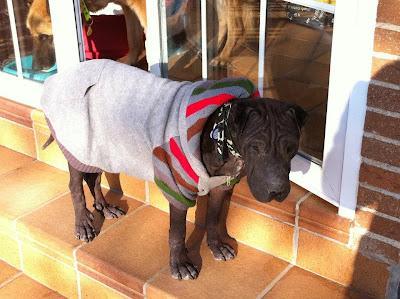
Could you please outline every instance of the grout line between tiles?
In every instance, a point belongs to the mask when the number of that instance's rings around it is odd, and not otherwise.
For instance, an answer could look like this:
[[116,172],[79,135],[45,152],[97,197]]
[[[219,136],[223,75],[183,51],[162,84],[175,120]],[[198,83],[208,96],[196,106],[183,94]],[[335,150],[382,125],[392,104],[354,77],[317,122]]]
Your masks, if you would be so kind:
[[[35,245],[39,245],[39,246],[44,248],[52,252],[54,252],[66,259],[71,259],[71,257],[65,254],[55,250],[47,245],[38,241],[38,240],[32,238],[28,235],[22,234],[17,234],[23,236],[24,240],[25,239],[35,246]],[[59,261],[65,265],[72,266],[62,261],[55,258],[58,262]],[[45,253],[39,248],[35,247],[35,249],[39,251]],[[23,242],[23,241],[21,238],[21,247]]]
[[35,146],[36,154],[36,159],[39,160],[39,140],[35,129],[35,125],[33,124],[33,120],[32,122],[32,126],[34,137]]
[[293,264],[289,264],[286,268],[271,281],[267,286],[256,298],[259,299],[263,298],[268,292],[272,290],[275,285],[288,273],[290,269],[294,267],[294,265]]
[[248,207],[241,204],[235,202],[231,202],[231,204],[238,206],[241,208],[242,208],[255,213],[259,215],[261,215],[268,218],[288,225],[294,227],[294,225],[293,224],[282,220],[275,217],[259,211]]
[[58,199],[70,193],[70,191],[69,190],[55,196],[55,197],[45,202],[31,210],[19,216],[15,219],[14,218],[13,223],[15,231],[17,231],[17,222],[22,218],[42,208]]
[[297,261],[298,251],[299,231],[299,225],[300,209],[300,205],[308,198],[313,194],[309,192],[306,194],[297,201],[295,209],[295,225],[293,237],[293,248],[292,259],[291,264],[296,265]]
[[11,125],[15,125],[19,127],[21,127],[25,129],[29,129],[33,130],[33,120],[32,123],[32,127],[29,127],[14,121],[8,119],[4,117],[0,117],[0,120],[5,121],[11,124]]
[[23,272],[19,272],[15,274],[0,284],[0,288],[2,288],[13,281],[20,276],[23,275]]
[[[73,266],[76,273],[77,286],[78,294],[78,299],[82,298],[81,290],[80,277],[80,272],[78,269],[77,251],[86,245],[88,243],[84,243],[77,246],[73,249]],[[143,209],[143,208],[149,206],[145,204],[135,209],[133,212],[126,215],[118,221],[117,221],[102,231],[97,237],[104,234],[112,228],[118,224],[122,222],[130,216],[134,214],[139,210]],[[111,289],[115,292],[117,290]]]
[[318,233],[312,231],[302,227],[303,228],[299,228],[299,230],[302,230],[307,232],[313,235],[320,237],[324,239],[335,243],[342,246],[347,247],[347,243],[343,243],[339,241],[334,239]]
[[[79,273],[93,280],[97,283],[110,290],[113,292],[118,293],[121,297],[128,298],[126,299],[130,298],[130,297],[113,288],[102,282],[84,273]],[[95,271],[93,271],[97,274],[104,276],[102,274]],[[118,282],[114,280],[113,281],[117,284],[123,285]]]
[[[4,173],[0,174],[0,179],[4,177],[5,177],[11,173],[12,173],[32,163],[32,164],[37,161],[39,161],[35,158],[31,157],[32,159],[32,161],[30,161],[22,165],[21,166],[14,169],[8,171]],[[14,152],[16,152],[15,150]],[[18,151],[17,153],[19,153]]]
[[74,248],[72,254],[73,252],[73,266],[76,274],[77,290],[78,295],[78,299],[80,299],[82,298],[81,289],[80,277],[80,273],[78,269],[78,265],[76,253],[77,253],[77,249],[78,250],[86,244],[80,244]]
[[[49,258],[70,268],[74,268],[73,267],[72,265],[65,262],[61,260],[56,258],[45,252],[44,252],[38,248],[31,246],[31,249]],[[49,247],[46,248],[49,249]],[[50,250],[53,251],[55,250]]]
[[[34,212],[56,200],[69,193],[69,191],[65,192],[42,204],[30,211],[23,214],[19,216],[15,219],[13,220],[12,224],[18,245],[18,251],[20,267],[21,271],[24,271],[24,260],[22,246],[22,241],[20,235],[17,230],[17,222],[24,217]],[[38,242],[37,243],[41,245],[43,245]],[[45,246],[43,247],[47,248],[49,247]],[[30,239],[29,237],[26,239]],[[33,240],[31,241],[35,241],[37,240]]]
[[[105,287],[106,287],[114,292],[116,292],[122,296],[126,298],[130,297],[126,295],[117,290],[98,280],[92,277],[85,273],[81,273],[78,268],[78,263],[76,254],[77,250],[78,250],[86,244],[80,244],[82,245],[76,247],[74,251],[74,266],[75,270],[77,273],[77,278],[79,278],[79,297],[80,299],[82,295],[81,293],[80,276],[81,274],[95,281]],[[127,287],[119,282],[115,280],[96,270],[97,269],[90,268],[90,270],[99,276],[105,277],[112,280],[115,283],[123,287]],[[138,291],[130,289],[133,291],[136,292]]]
[[322,275],[319,273],[313,271],[307,268],[303,267],[299,265],[297,265],[295,266],[305,271],[313,274],[323,279],[337,284],[346,288],[347,288],[350,286],[335,280],[331,278],[326,277]]
[[144,298],[147,299],[147,289],[150,284],[155,280],[156,280],[157,277],[161,275],[161,273],[167,269],[168,269],[169,265],[167,265],[161,269],[155,274],[150,278],[147,280],[143,286],[143,290]]

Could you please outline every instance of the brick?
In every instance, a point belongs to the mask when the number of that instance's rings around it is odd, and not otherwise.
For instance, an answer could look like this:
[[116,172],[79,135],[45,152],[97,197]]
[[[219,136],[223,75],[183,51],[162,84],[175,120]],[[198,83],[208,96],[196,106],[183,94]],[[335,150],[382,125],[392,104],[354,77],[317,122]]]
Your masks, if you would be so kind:
[[400,200],[396,199],[391,196],[385,195],[379,192],[377,192],[364,188],[360,186],[358,192],[358,205],[374,209],[385,214],[396,217],[400,218]]
[[362,148],[362,156],[368,158],[378,161],[386,163],[391,165],[400,167],[400,146],[398,146],[373,139],[369,138],[364,138]]
[[400,9],[400,2],[397,0],[381,0],[379,2],[377,16],[378,14],[377,21],[378,22],[389,23],[397,25],[400,25],[400,20],[398,17]]
[[374,50],[378,52],[383,52],[395,55],[400,55],[400,43],[398,42],[400,39],[400,32],[389,30],[384,29],[376,28],[375,33],[375,37]]
[[393,139],[400,140],[400,119],[368,111],[367,110],[364,131],[370,132],[386,137]]
[[372,62],[372,66],[371,75],[372,79],[396,84],[400,84],[400,61],[396,61],[390,60],[385,59],[373,58]]
[[[370,106],[390,111],[395,112],[400,112],[400,103],[398,100],[400,97],[400,91],[370,84],[368,94],[368,106]],[[400,76],[400,71],[399,74]]]
[[362,164],[360,170],[360,182],[364,182],[370,185],[390,191],[396,193],[400,193],[400,174],[396,173],[363,163]]
[[384,261],[385,263],[394,264],[398,263],[400,255],[400,249],[375,239],[373,239],[365,235],[361,235],[355,232],[354,239],[353,248],[367,257],[373,260]]
[[367,229],[371,232],[400,242],[400,232],[399,228],[400,224],[399,222],[390,220],[391,219],[384,218],[369,212],[357,209],[356,214],[356,224]]

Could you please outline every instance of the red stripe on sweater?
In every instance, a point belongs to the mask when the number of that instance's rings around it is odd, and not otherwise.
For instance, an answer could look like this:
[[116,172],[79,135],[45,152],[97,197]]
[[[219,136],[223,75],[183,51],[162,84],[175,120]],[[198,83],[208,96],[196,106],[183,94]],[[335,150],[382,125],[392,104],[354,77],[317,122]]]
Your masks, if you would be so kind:
[[215,96],[207,98],[191,104],[187,107],[186,116],[187,117],[206,107],[210,105],[217,105],[219,106],[232,99],[236,97],[230,94],[220,94]]
[[181,150],[176,142],[173,138],[171,138],[169,143],[170,145],[170,149],[172,153],[179,162],[182,167],[189,176],[198,184],[199,178],[199,176],[195,173],[193,169],[189,163],[186,157]]
[[260,96],[260,94],[258,90],[254,91],[254,93],[252,94],[252,98],[253,97],[259,98]]

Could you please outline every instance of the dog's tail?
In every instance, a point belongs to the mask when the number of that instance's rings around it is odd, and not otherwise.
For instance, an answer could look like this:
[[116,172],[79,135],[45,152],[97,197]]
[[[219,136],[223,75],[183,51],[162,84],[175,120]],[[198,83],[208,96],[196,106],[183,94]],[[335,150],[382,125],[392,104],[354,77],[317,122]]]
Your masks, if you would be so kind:
[[54,140],[54,139],[53,135],[50,135],[46,142],[42,145],[42,150],[46,149]]

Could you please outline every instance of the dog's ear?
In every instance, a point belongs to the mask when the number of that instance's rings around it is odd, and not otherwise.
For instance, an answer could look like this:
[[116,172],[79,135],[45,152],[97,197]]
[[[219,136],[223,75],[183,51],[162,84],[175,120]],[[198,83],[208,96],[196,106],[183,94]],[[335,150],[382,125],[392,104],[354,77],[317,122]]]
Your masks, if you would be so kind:
[[288,109],[287,113],[291,114],[292,116],[296,121],[300,129],[301,128],[302,128],[306,122],[308,118],[308,114],[304,109],[297,105],[293,105]]

